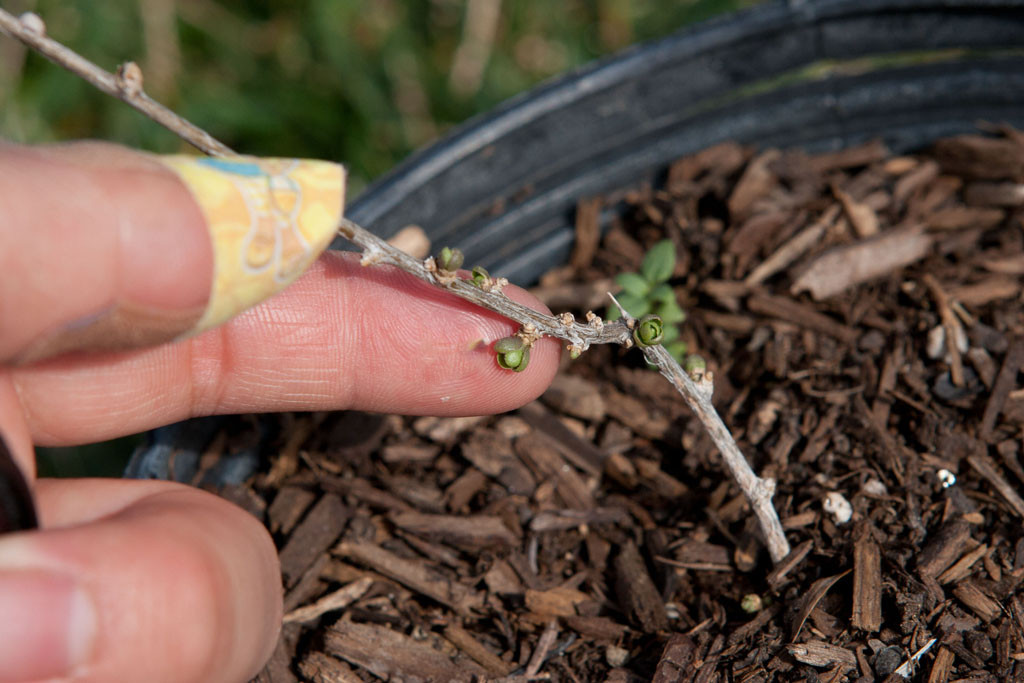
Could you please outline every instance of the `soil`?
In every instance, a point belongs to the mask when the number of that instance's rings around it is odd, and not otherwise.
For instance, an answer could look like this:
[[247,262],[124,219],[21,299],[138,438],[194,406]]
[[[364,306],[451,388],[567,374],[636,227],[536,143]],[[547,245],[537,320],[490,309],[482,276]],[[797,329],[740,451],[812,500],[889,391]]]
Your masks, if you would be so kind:
[[[477,680],[628,681],[1024,681],[1024,469],[1022,462],[1024,323],[1020,278],[1024,271],[1024,135],[1002,128],[942,141],[918,156],[893,156],[878,142],[824,155],[720,145],[674,163],[661,186],[581,203],[571,264],[547,275],[535,291],[557,311],[602,311],[610,277],[638,267],[647,247],[668,236],[678,248],[673,287],[689,315],[682,334],[713,371],[716,405],[757,472],[778,481],[775,501],[793,551],[773,567],[746,503],[686,405],[636,351],[596,347],[565,367],[542,399],[512,414],[444,420],[350,413],[284,415],[260,419],[269,466],[245,485],[221,491],[266,522],[280,547],[287,618],[279,648],[258,681],[464,681]],[[254,420],[233,421],[207,451],[213,455],[253,442]],[[623,201],[622,217],[601,237],[596,208]]]

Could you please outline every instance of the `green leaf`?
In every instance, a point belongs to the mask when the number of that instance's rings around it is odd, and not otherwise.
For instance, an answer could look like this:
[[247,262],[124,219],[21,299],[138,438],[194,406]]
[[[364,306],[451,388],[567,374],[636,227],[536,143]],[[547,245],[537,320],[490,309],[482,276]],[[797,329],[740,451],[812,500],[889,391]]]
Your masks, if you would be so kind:
[[[649,303],[642,298],[630,296],[629,294],[624,293],[616,297],[620,304],[634,317],[639,317],[649,311]],[[605,320],[612,321],[619,319],[620,315],[617,307],[612,303],[608,308],[606,313]]]
[[671,240],[666,239],[659,242],[650,249],[644,259],[641,269],[642,274],[650,283],[659,283],[667,281],[671,276],[675,266],[676,259],[675,246]]
[[661,283],[652,289],[647,296],[652,300],[664,303],[672,303],[676,302],[676,298],[675,293],[671,286],[666,283]]
[[630,272],[618,274],[615,278],[616,282],[622,287],[625,293],[634,297],[641,298],[646,296],[650,290],[650,284],[643,277],[638,274]]
[[666,323],[673,324],[681,323],[686,320],[686,313],[675,301],[661,305],[657,309],[658,313]]
[[624,295],[617,298],[619,302],[631,316],[638,318],[650,312],[651,306],[650,302],[643,298],[633,297],[628,295]]

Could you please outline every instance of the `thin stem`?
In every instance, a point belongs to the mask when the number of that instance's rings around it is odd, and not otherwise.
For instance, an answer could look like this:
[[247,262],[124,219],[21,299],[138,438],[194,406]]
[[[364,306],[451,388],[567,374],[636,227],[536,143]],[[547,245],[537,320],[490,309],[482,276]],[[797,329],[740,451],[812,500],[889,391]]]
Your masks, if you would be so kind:
[[597,318],[594,322],[582,323],[566,318],[548,316],[513,301],[499,293],[485,291],[468,280],[441,278],[422,261],[413,258],[362,227],[347,219],[343,218],[339,227],[340,234],[363,250],[363,265],[382,264],[392,265],[425,281],[447,290],[477,305],[500,314],[523,325],[532,324],[539,334],[562,339],[584,351],[591,345],[608,343],[628,345],[632,343],[630,330],[622,321],[604,322]]
[[770,478],[760,478],[755,474],[711,402],[711,382],[697,384],[681,367],[662,345],[644,348],[644,357],[666,377],[683,397],[705,428],[722,455],[723,459],[751,506],[759,522],[766,545],[773,562],[778,563],[789,554],[790,548],[778,516],[771,502],[775,489],[775,481]]
[[130,62],[122,66],[117,75],[108,72],[58,42],[47,37],[42,20],[36,14],[26,14],[19,18],[0,8],[0,29],[56,64],[70,71],[105,93],[124,101],[147,117],[171,131],[206,154],[217,156],[231,155],[234,151],[201,129],[150,98],[143,92],[141,72],[135,64]]
[[[582,352],[592,344],[609,343],[633,346],[632,329],[637,322],[625,312],[621,320],[607,324],[594,315],[585,323],[577,322],[567,313],[557,317],[548,316],[512,301],[500,293],[500,281],[487,292],[469,281],[440,274],[431,260],[417,260],[349,220],[342,218],[338,232],[363,250],[363,265],[390,264],[416,277],[517,322],[535,333],[566,340],[574,353]],[[29,14],[17,18],[0,8],[0,29],[57,64],[71,71],[104,92],[125,102],[207,154],[218,156],[233,154],[232,150],[201,129],[143,94],[141,72],[132,61],[121,67],[116,75],[105,71],[56,41],[45,37],[45,27],[37,15]],[[773,561],[778,564],[789,552],[789,546],[771,501],[774,490],[774,480],[760,478],[754,473],[711,403],[711,381],[694,382],[661,345],[644,348],[645,357],[672,383],[704,425],[755,513]]]

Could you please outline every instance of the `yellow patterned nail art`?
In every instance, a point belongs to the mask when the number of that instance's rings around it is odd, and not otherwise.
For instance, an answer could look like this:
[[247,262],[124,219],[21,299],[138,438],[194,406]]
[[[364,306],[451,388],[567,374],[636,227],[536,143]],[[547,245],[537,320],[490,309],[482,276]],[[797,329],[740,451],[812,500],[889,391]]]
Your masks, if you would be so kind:
[[207,308],[192,333],[211,328],[280,291],[296,279],[331,243],[343,212],[345,188],[345,169],[336,163],[312,160],[244,157],[213,158],[180,155],[156,157],[179,175],[194,196],[206,220],[214,250],[214,280]]

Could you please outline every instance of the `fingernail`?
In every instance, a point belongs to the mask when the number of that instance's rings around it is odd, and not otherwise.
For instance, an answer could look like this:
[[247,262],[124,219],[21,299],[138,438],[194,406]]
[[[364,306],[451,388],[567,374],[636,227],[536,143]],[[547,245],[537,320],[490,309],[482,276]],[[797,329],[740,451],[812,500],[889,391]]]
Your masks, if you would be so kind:
[[76,670],[86,665],[91,654],[96,631],[96,614],[90,597],[71,578],[38,571],[22,570],[0,570],[0,683],[19,683],[73,675]]
[[197,333],[215,326],[281,291],[297,278],[328,247],[336,232],[344,208],[345,170],[340,165],[325,161],[250,157],[215,158],[186,156],[165,156],[156,158],[177,173],[192,193],[206,221],[214,249],[214,275],[212,289],[205,312],[190,333]]

